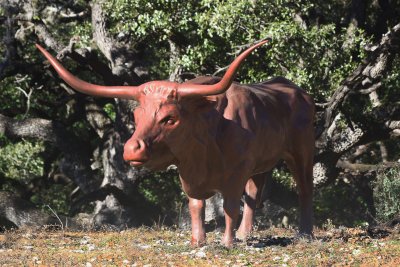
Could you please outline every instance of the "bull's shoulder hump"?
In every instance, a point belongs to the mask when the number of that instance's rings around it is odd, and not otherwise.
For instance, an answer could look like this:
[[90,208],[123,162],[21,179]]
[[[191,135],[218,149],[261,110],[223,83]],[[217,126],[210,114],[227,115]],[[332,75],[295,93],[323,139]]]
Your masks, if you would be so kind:
[[285,88],[290,88],[303,90],[291,81],[283,77],[279,76],[278,76],[262,82],[254,84],[251,84],[248,86],[253,87],[259,87],[272,88],[270,89],[276,88],[280,88],[278,87]]
[[193,84],[200,84],[209,85],[217,83],[222,79],[220,77],[212,76],[200,76],[193,79],[186,81],[186,83]]
[[270,79],[260,83],[263,84],[271,84],[275,83],[290,84],[294,84],[293,82],[284,77],[280,76],[275,76],[277,77],[274,77]]
[[290,95],[294,96],[295,95],[303,97],[308,95],[306,91],[298,86],[296,84],[289,80],[283,77],[279,76],[263,82],[253,84],[249,84],[247,85],[250,90],[260,92],[258,93],[262,92],[269,93],[267,92],[286,95]]

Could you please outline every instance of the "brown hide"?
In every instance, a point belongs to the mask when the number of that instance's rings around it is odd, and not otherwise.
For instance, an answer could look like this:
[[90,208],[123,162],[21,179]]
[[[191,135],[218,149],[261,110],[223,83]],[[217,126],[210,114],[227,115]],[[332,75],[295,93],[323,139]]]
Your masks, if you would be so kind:
[[140,103],[134,112],[136,131],[124,146],[124,159],[133,166],[144,166],[153,170],[163,169],[174,163],[178,168],[183,189],[188,196],[192,225],[192,245],[201,245],[205,243],[204,217],[204,200],[219,191],[223,195],[226,226],[223,244],[230,247],[233,243],[233,233],[239,211],[241,197],[244,191],[246,195],[242,222],[236,234],[238,238],[246,238],[252,230],[254,210],[264,183],[262,173],[271,170],[280,158],[285,160],[298,186],[300,209],[300,232],[308,235],[312,235],[312,193],[313,189],[312,174],[314,143],[313,129],[314,105],[309,95],[291,82],[281,77],[257,84],[244,85],[232,83],[234,75],[242,62],[253,50],[267,42],[263,41],[249,48],[236,58],[222,78],[212,77],[200,77],[182,84],[165,81],[153,81],[137,86],[116,86],[110,87],[90,84],[75,77],[42,47],[37,46],[64,80],[76,90],[90,95],[134,99]]
[[[281,159],[285,159],[304,146],[313,146],[313,121],[314,111],[312,99],[302,90],[286,79],[279,77],[259,84],[245,85],[233,83],[225,93],[208,98],[178,99],[165,95],[163,100],[160,94],[148,95],[135,111],[136,131],[125,147],[125,160],[131,161],[134,166],[143,165],[151,169],[163,169],[174,163],[178,167],[184,189],[188,196],[199,199],[207,198],[217,191],[226,196],[242,191],[247,180],[252,175],[268,171]],[[217,82],[220,78],[212,77],[200,77],[189,82],[199,84],[208,84]],[[163,119],[172,117],[176,125],[171,125],[160,123]],[[137,146],[141,146],[138,153],[133,152]]]
[[[192,245],[203,245],[205,241],[204,220],[204,199],[211,197],[216,192],[223,194],[226,222],[226,229],[223,242],[227,247],[233,244],[233,231],[239,211],[239,201],[245,188],[247,197],[242,223],[237,233],[237,237],[246,238],[252,230],[254,210],[264,182],[258,175],[270,170],[281,159],[285,160],[298,185],[300,208],[300,232],[308,235],[312,235],[312,174],[314,143],[314,132],[313,128],[314,110],[313,100],[307,93],[285,78],[278,77],[259,84],[243,85],[233,83],[226,92],[210,97],[181,97],[172,90],[161,94],[152,94],[140,99],[140,107],[134,111],[137,126],[136,131],[124,147],[124,158],[134,166],[144,166],[155,169],[165,168],[170,164],[177,164],[183,189],[189,198],[189,204],[192,220]],[[219,78],[211,77],[200,77],[187,83],[208,84],[218,82]]]

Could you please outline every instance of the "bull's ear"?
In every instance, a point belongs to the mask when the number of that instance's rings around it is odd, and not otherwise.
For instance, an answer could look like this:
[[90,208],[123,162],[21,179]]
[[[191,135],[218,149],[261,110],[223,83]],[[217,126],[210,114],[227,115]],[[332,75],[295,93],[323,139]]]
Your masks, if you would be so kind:
[[171,90],[168,94],[167,99],[171,101],[177,100],[178,98],[178,94],[176,89]]
[[207,96],[203,97],[205,98],[209,101],[213,102],[217,102],[217,98],[218,99],[216,95],[210,95],[212,96]]
[[191,112],[207,112],[216,107],[218,101],[217,97],[213,96],[196,96],[194,97],[187,97],[182,99],[183,105],[185,109]]

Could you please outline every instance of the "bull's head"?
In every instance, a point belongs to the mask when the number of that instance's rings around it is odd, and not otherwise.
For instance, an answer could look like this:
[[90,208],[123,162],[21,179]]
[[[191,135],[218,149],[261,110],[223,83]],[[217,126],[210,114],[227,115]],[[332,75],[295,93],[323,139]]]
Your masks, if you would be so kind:
[[174,82],[164,81],[154,81],[148,82],[139,86],[105,86],[97,85],[85,82],[74,76],[61,65],[55,58],[39,45],[35,45],[42,52],[64,81],[78,91],[88,95],[117,98],[132,99],[136,100],[141,104],[134,110],[134,117],[136,125],[136,129],[133,135],[125,144],[123,158],[133,166],[139,166],[143,165],[151,169],[160,169],[165,168],[171,164],[177,163],[174,154],[169,145],[176,138],[184,138],[185,124],[186,115],[182,108],[182,102],[187,99],[204,99],[208,96],[217,95],[225,92],[233,82],[234,76],[243,60],[254,50],[268,41],[264,40],[246,50],[234,60],[223,77],[218,83],[210,85],[203,85],[188,83],[179,84]]

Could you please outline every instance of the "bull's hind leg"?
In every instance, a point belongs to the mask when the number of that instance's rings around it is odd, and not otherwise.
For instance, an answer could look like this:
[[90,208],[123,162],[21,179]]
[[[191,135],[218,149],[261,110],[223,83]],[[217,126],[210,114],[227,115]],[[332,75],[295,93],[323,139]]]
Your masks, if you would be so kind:
[[298,190],[300,211],[300,221],[299,230],[301,235],[305,235],[312,236],[313,226],[313,159],[313,151],[308,152],[304,150],[299,150],[303,153],[294,153],[287,157],[285,160],[296,182]]
[[222,244],[227,247],[232,247],[234,238],[233,239],[234,230],[236,226],[237,220],[239,214],[240,206],[240,199],[241,195],[239,192],[238,194],[234,194],[226,196],[224,196],[224,204],[223,204],[225,216],[225,232],[222,240]]
[[264,173],[262,174],[255,175],[247,181],[245,188],[244,205],[243,215],[241,223],[239,228],[236,233],[236,237],[239,239],[244,240],[249,236],[253,229],[254,218],[254,214],[255,210],[260,204],[262,190],[266,179],[268,174]]

